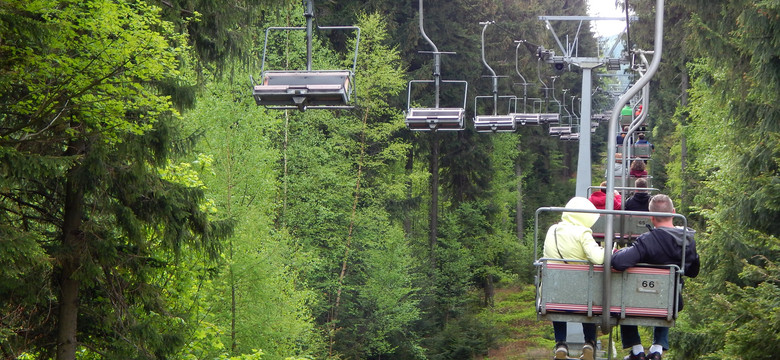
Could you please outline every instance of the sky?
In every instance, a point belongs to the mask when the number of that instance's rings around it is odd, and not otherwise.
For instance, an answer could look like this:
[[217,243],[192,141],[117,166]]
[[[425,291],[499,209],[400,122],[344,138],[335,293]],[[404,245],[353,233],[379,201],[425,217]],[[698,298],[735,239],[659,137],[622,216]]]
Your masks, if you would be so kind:
[[[613,17],[620,17],[625,18],[625,14],[621,9],[616,8],[615,4],[616,0],[588,0],[589,7],[588,14],[590,16]],[[625,27],[625,21],[594,21],[595,31],[598,34],[602,36],[607,36],[616,34],[622,31]],[[623,0],[617,0],[621,2]]]

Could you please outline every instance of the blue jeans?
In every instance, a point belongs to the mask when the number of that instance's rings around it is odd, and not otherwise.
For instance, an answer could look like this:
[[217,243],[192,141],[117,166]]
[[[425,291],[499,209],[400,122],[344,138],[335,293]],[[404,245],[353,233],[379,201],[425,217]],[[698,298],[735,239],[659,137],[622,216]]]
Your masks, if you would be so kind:
[[[567,339],[567,322],[553,321],[554,334],[556,343],[565,343]],[[587,344],[589,342],[595,344],[596,342],[596,324],[592,323],[582,323],[583,331],[584,338]]]
[[[642,345],[637,326],[633,325],[621,325],[620,330],[623,348],[629,348],[635,345]],[[661,345],[665,351],[669,349],[668,339],[669,328],[667,327],[654,327],[653,344]]]

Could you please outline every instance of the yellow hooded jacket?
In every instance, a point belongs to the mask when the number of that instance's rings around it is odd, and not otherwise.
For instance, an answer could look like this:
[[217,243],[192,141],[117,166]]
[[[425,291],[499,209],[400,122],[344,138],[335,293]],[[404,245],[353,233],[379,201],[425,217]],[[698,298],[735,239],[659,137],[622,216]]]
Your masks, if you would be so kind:
[[[562,221],[551,226],[546,235],[543,253],[544,258],[552,258],[578,260],[587,260],[594,264],[604,264],[604,249],[593,239],[591,227],[598,219],[600,215],[596,213],[583,213],[563,212],[561,216]],[[587,209],[596,210],[595,206],[587,199],[582,197],[573,197],[566,205],[567,209]]]

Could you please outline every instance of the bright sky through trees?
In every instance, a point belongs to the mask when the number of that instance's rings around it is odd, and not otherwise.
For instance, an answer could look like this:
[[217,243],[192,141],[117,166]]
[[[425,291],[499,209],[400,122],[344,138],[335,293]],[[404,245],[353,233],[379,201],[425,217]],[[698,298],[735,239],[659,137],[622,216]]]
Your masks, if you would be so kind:
[[[615,17],[625,17],[625,13],[621,9],[616,6],[615,0],[588,0],[588,16]],[[594,31],[601,36],[607,36],[614,35],[621,32],[625,27],[625,21],[597,21],[592,24]]]

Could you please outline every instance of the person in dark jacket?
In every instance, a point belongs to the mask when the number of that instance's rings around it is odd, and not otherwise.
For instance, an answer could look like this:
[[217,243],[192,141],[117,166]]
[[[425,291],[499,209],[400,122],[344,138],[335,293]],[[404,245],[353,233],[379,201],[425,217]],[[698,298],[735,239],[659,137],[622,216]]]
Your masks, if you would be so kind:
[[[649,211],[650,194],[645,190],[637,190],[631,197],[626,200],[625,205],[625,210],[636,211]],[[648,188],[647,180],[643,178],[637,178],[634,185],[637,188]]]
[[[695,231],[692,229],[673,226],[673,217],[662,217],[652,216],[651,221],[655,229],[640,235],[634,245],[616,252],[612,256],[611,263],[614,270],[623,271],[638,263],[661,264],[681,264],[683,244],[685,245],[685,254],[684,275],[690,277],[697,277],[700,267],[700,260],[696,250],[694,238]],[[660,360],[664,349],[668,350],[668,327],[655,327],[653,343],[648,351],[649,355],[645,357],[644,349],[636,326],[622,325],[620,331],[624,348],[631,348],[631,353],[623,359],[645,359]],[[675,213],[673,203],[669,197],[661,193],[652,197],[649,204],[649,212],[656,212]],[[682,296],[678,294],[679,309],[682,310]]]

